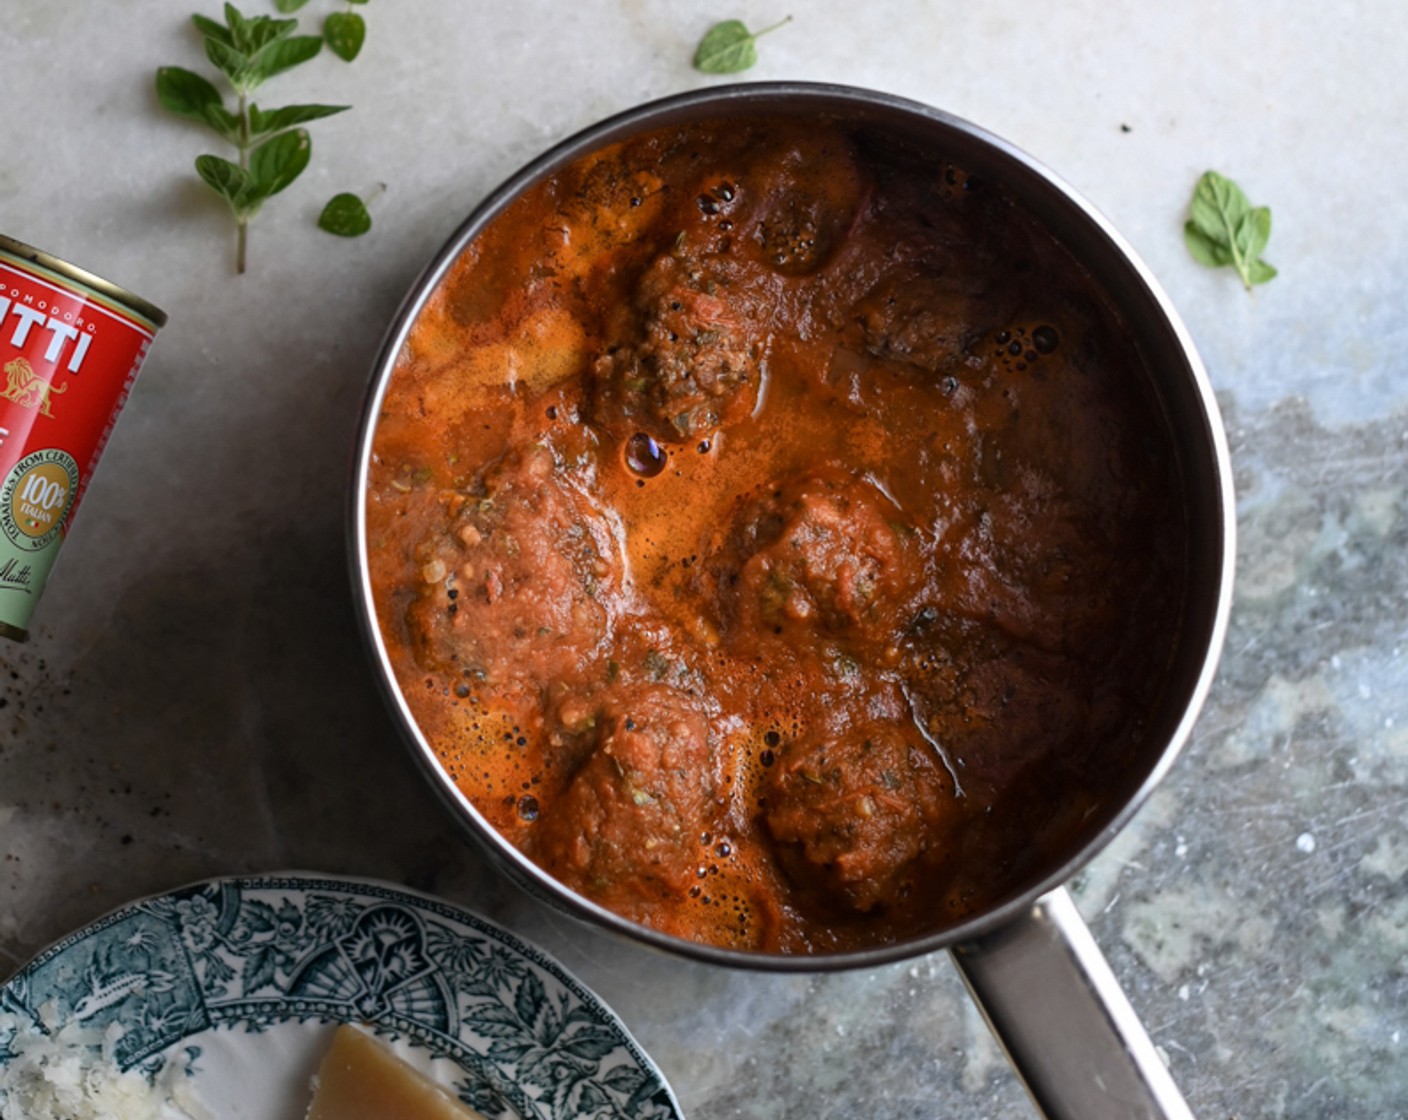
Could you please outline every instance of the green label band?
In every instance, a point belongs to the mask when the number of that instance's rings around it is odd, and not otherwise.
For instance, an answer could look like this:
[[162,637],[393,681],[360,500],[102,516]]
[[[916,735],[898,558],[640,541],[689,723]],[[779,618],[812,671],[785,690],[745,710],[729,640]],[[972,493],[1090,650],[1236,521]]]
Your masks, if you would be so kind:
[[58,449],[44,449],[32,452],[15,465],[0,484],[0,622],[24,631],[63,541],[67,517],[78,491],[79,475],[77,462],[66,452]]

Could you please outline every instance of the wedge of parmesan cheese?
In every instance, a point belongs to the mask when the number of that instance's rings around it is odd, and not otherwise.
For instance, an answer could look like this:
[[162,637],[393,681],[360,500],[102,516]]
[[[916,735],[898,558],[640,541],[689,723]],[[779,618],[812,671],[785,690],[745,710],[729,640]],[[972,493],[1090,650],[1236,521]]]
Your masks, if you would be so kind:
[[316,1075],[314,1096],[306,1120],[484,1120],[482,1115],[459,1102],[445,1089],[429,1079],[367,1033],[352,1025],[339,1026]]

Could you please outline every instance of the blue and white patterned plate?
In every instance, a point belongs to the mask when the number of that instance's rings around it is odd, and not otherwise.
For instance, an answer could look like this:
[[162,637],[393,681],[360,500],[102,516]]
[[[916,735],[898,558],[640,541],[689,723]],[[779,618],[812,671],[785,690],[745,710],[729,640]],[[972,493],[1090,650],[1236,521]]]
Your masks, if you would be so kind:
[[[102,1030],[115,1023],[123,1029],[114,1054],[119,1067],[156,1077],[171,1063],[181,1063],[202,1103],[217,1117],[301,1118],[308,1104],[310,1080],[338,1023],[366,1023],[403,1057],[454,1089],[461,1099],[493,1120],[684,1120],[663,1077],[610,1010],[553,960],[498,927],[446,902],[373,881],[291,875],[210,880],[128,905],[49,948],[0,988],[0,1011],[39,1023],[41,1012],[51,1028],[75,1022]],[[16,1040],[0,1034],[0,1074],[15,1055]]]

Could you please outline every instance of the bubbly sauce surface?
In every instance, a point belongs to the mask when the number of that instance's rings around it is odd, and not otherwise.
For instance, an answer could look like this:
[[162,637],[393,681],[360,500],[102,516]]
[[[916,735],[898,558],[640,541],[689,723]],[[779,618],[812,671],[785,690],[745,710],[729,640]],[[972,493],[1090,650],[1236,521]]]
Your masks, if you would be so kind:
[[1144,751],[1141,734],[1175,645],[1185,572],[1186,533],[1174,452],[1128,332],[1086,273],[999,189],[948,163],[834,124],[735,119],[662,132],[592,154],[526,193],[470,243],[413,325],[379,416],[366,508],[372,582],[380,624],[401,689],[445,769],[502,835],[569,887],[632,920],[683,938],[743,949],[813,954],[885,943],[943,928],[1002,897],[1077,840]]

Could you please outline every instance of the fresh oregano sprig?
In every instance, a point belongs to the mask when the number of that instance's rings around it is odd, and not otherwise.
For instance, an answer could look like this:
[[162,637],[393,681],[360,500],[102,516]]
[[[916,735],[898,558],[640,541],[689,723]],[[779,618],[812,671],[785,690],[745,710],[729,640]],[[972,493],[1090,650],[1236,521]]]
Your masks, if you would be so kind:
[[237,162],[207,153],[196,158],[195,167],[201,179],[227,202],[238,228],[236,266],[239,273],[246,271],[248,226],[266,200],[289,186],[305,170],[311,155],[311,140],[303,124],[344,111],[348,106],[303,104],[262,111],[250,98],[265,81],[318,55],[323,41],[320,35],[296,35],[297,20],[259,16],[247,18],[231,3],[224,4],[224,24],[197,14],[191,18],[202,36],[207,57],[228,82],[237,102],[232,112],[221,93],[208,79],[181,67],[162,67],[156,73],[156,91],[161,104],[171,112],[206,125],[238,150]]
[[1277,270],[1262,258],[1271,233],[1271,210],[1267,207],[1254,207],[1238,184],[1214,171],[1208,171],[1200,177],[1190,204],[1190,216],[1184,227],[1185,242],[1194,259],[1209,267],[1234,266],[1248,292],[1252,291],[1254,285],[1267,282],[1277,276]]

